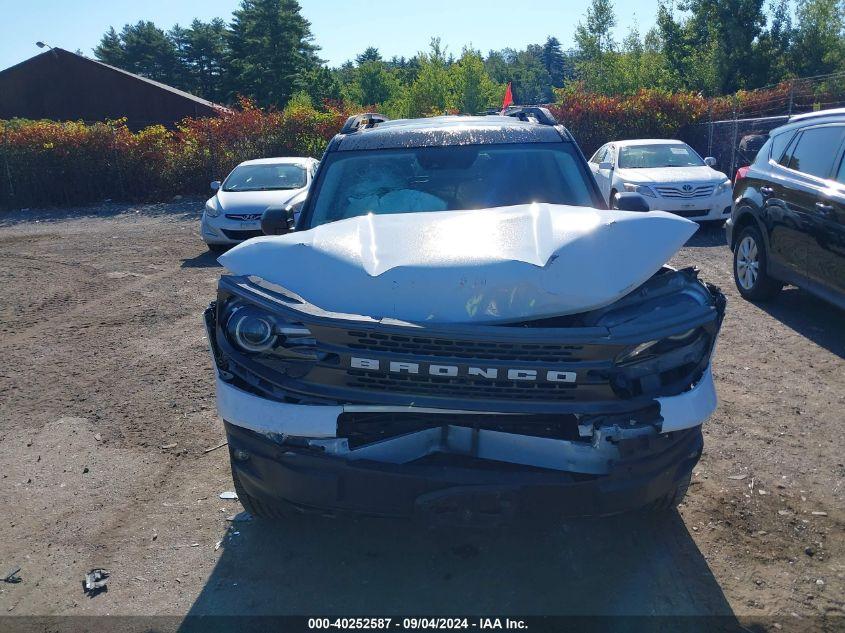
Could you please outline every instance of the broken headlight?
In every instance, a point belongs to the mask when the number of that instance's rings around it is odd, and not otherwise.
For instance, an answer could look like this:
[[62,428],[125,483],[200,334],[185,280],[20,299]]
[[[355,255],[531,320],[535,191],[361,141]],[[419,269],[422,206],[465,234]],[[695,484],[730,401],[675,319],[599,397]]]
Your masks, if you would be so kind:
[[288,360],[318,360],[316,340],[310,330],[300,323],[290,322],[271,312],[252,304],[236,301],[227,306],[222,323],[226,338],[239,351],[250,354],[272,354]]
[[653,340],[642,343],[624,352],[617,357],[616,362],[617,365],[625,365],[630,363],[642,361],[684,347],[689,346],[697,340],[704,336],[704,331],[700,328],[694,328],[687,331],[657,340]]

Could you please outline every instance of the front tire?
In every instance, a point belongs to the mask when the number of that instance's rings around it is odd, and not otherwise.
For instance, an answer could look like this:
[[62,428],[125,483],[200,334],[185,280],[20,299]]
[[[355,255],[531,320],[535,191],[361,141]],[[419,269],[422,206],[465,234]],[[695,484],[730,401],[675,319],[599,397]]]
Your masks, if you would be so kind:
[[218,254],[222,253],[227,250],[228,246],[224,244],[207,244],[207,248],[211,253]]
[[773,298],[783,288],[783,283],[769,276],[767,269],[767,253],[764,241],[758,229],[753,226],[747,226],[740,232],[734,251],[733,266],[734,278],[737,289],[744,298],[752,302],[763,301]]

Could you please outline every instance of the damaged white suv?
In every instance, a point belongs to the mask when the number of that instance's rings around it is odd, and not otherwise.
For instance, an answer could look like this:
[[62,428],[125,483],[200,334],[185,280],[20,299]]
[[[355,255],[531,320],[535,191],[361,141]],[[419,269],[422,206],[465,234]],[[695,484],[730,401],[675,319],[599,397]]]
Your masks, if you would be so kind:
[[267,235],[232,249],[219,260],[232,273],[220,279],[217,299],[204,314],[215,367],[218,409],[226,427],[235,486],[246,510],[270,518],[294,511],[343,512],[419,517],[446,523],[496,524],[519,515],[604,515],[641,507],[670,508],[683,497],[702,449],[701,426],[717,406],[710,361],[726,304],[719,289],[699,281],[695,269],[675,270],[664,265],[695,231],[697,224],[666,212],[650,212],[636,193],[620,194],[619,205],[630,210],[608,210],[574,138],[543,109],[526,107],[498,116],[389,121],[378,115],[353,116],[330,143],[293,232],[289,232],[291,209],[267,209],[262,225]]

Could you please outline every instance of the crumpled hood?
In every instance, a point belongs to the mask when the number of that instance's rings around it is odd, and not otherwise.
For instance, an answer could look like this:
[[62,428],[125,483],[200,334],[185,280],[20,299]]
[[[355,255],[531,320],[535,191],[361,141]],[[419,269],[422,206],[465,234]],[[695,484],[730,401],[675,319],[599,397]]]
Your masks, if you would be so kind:
[[709,183],[718,184],[726,179],[725,175],[707,166],[694,166],[690,167],[677,167],[643,168],[634,169],[630,168],[618,168],[617,175],[620,179],[637,183]]
[[270,205],[284,205],[292,198],[308,188],[292,190],[252,191],[233,192],[219,191],[216,195],[218,207],[223,213],[262,213]]
[[256,276],[290,290],[326,311],[377,317],[388,317],[415,322],[510,322],[583,312],[607,305],[633,290],[655,273],[698,228],[694,222],[660,211],[642,213],[539,203],[481,210],[361,216],[327,224],[303,232],[255,238],[233,248],[218,260],[234,274]]

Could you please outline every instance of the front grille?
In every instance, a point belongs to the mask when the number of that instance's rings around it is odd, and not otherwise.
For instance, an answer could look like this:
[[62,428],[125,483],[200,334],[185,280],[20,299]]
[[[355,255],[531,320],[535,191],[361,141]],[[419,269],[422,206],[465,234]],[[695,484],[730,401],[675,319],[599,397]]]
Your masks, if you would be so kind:
[[262,230],[237,230],[221,229],[226,237],[233,240],[246,240],[255,237],[263,236]]
[[346,345],[352,349],[404,354],[426,357],[453,358],[464,358],[478,360],[569,362],[584,360],[589,356],[584,346],[540,343],[522,343],[487,341],[480,340],[476,341],[455,340],[439,338],[398,335],[375,332],[363,332],[349,331],[350,342]]
[[225,218],[229,219],[243,221],[256,221],[262,219],[262,213],[242,213],[238,214],[225,214]]
[[660,196],[666,198],[679,198],[683,199],[708,197],[712,195],[714,190],[714,185],[702,185],[698,186],[693,186],[690,190],[686,191],[681,187],[673,186],[658,186],[654,187]]

